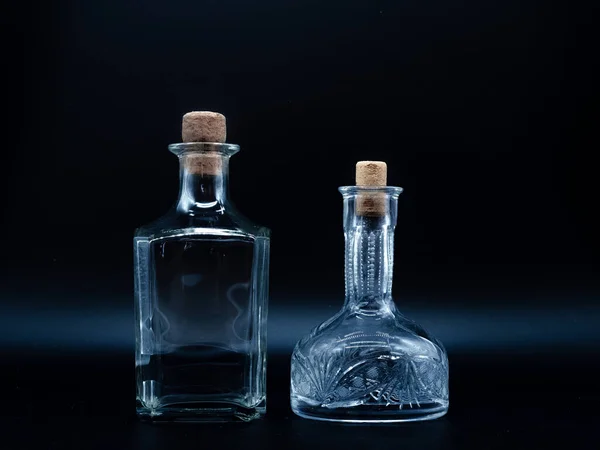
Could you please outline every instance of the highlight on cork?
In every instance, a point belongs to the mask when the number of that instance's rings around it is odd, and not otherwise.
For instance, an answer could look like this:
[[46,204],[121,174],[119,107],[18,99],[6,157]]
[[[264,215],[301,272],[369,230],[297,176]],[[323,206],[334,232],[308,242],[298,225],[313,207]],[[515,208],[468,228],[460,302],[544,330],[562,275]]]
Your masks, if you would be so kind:
[[[356,165],[356,172],[355,179],[357,187],[383,187],[387,186],[387,163],[380,161],[359,161]],[[381,192],[370,192],[368,193],[360,193],[357,197],[355,209],[357,215],[364,216],[374,216],[376,217],[385,215],[387,208],[387,201],[386,194]]]

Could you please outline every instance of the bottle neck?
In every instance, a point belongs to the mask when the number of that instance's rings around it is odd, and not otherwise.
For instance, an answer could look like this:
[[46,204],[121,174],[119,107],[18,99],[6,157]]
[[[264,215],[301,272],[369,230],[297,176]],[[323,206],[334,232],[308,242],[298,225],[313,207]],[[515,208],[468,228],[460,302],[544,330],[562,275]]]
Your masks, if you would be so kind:
[[362,218],[352,227],[345,231],[345,262],[346,294],[345,307],[366,315],[378,315],[391,312],[394,308],[392,297],[394,229],[383,220],[372,218]]
[[397,214],[397,198],[400,188],[390,194],[386,192],[372,193],[355,192],[358,188],[340,188],[344,194],[345,273],[346,291],[345,308],[363,316],[379,316],[392,314],[395,309],[392,293],[394,245],[394,232]]
[[218,153],[188,153],[180,156],[180,189],[177,209],[179,213],[194,216],[200,214],[222,214],[228,202],[228,170],[229,156]]

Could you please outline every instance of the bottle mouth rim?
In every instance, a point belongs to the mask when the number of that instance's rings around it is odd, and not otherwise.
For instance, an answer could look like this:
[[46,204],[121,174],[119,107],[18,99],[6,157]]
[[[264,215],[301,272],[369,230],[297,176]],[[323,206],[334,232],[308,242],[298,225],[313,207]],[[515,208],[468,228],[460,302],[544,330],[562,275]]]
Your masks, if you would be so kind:
[[225,156],[230,156],[236,153],[240,150],[239,146],[235,144],[208,142],[186,142],[182,143],[175,143],[168,146],[169,151],[179,156],[189,153],[216,153]]
[[395,186],[342,186],[338,188],[338,189],[341,194],[345,196],[352,196],[352,195],[369,193],[373,194],[374,193],[386,194],[395,197],[399,196],[403,192],[403,188]]

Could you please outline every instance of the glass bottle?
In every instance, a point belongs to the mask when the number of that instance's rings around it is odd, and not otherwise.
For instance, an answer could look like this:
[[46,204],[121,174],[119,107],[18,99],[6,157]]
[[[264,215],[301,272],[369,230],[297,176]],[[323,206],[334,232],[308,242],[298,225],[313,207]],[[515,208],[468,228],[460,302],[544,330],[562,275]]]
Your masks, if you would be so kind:
[[[253,223],[238,212],[227,198],[229,158],[240,150],[238,146],[221,142],[184,142],[170,145],[169,150],[178,156],[180,165],[180,189],[178,201],[168,213],[156,221],[136,230],[134,240],[135,310],[137,413],[141,418],[210,421],[248,421],[262,416],[266,411],[266,332],[270,230]],[[206,117],[199,114],[194,125],[201,128]]]
[[[302,417],[320,420],[346,422],[398,422],[431,419],[444,415],[448,408],[448,362],[445,350],[441,343],[414,322],[403,316],[397,309],[392,298],[392,278],[394,243],[394,230],[397,218],[397,201],[402,189],[398,187],[369,185],[340,187],[344,205],[345,264],[346,296],[342,309],[334,316],[314,329],[294,347],[291,364],[291,404],[293,412]],[[387,169],[384,162],[362,162],[357,165],[357,182],[360,169],[370,165],[379,171]]]

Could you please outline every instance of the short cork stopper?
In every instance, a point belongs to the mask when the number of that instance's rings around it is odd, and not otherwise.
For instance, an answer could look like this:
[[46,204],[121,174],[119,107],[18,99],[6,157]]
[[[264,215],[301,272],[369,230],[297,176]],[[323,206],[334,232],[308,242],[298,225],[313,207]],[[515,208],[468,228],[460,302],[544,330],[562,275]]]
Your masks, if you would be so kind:
[[[185,114],[182,120],[182,136],[183,142],[190,143],[198,142],[215,143],[224,143],[226,140],[226,120],[225,116],[219,113],[207,111],[193,111]],[[188,171],[193,174],[203,176],[214,176],[222,174],[223,157],[218,152],[208,152],[206,153],[190,154],[185,156],[185,164]]]
[[[361,187],[385,187],[387,184],[387,163],[379,161],[359,161],[356,165],[356,186]],[[363,193],[358,195],[356,206],[356,214],[362,216],[383,216],[386,212],[387,203],[385,194],[378,192],[372,193]]]

